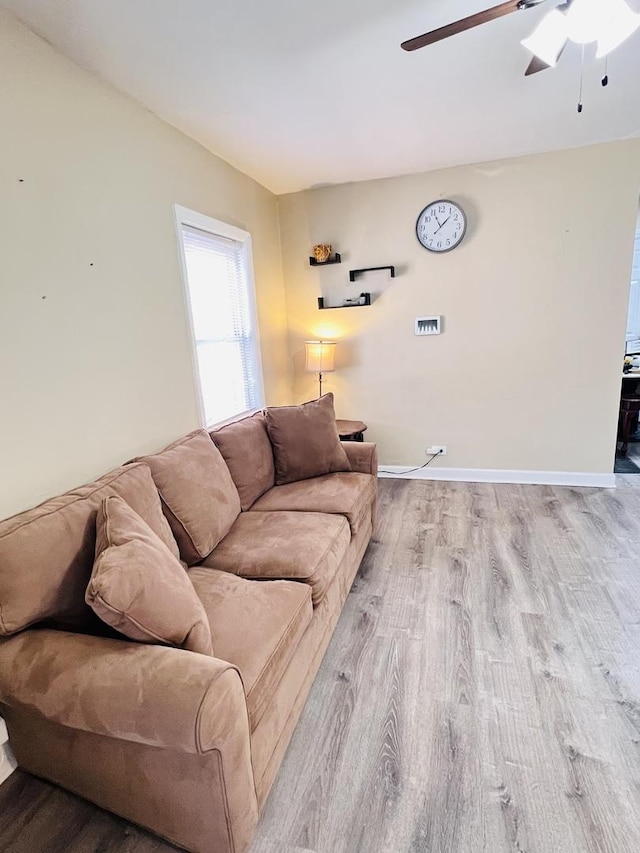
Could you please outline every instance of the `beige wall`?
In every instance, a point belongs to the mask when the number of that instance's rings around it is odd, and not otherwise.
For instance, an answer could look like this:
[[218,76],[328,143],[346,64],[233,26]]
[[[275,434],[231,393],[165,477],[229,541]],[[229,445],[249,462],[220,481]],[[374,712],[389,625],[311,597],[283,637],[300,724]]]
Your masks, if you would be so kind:
[[100,474],[137,453],[148,451],[199,425],[173,219],[175,202],[252,232],[266,395],[270,404],[290,402],[291,390],[276,199],[273,195],[149,113],[133,101],[71,63],[0,10],[0,518]]
[[[365,418],[385,464],[421,464],[426,444],[448,444],[449,456],[434,463],[443,467],[611,472],[631,254],[640,185],[640,140],[401,178],[313,190],[280,198],[273,195],[102,82],[72,64],[5,13],[0,11],[0,180],[0,518],[95,476],[135,454],[156,448],[199,423],[172,215],[175,202],[247,229],[253,237],[267,403],[291,402],[290,359],[295,364],[294,397],[301,400],[315,395],[316,380],[303,372],[303,339],[320,336],[341,340],[337,372],[327,377],[327,389],[336,391],[338,415]],[[465,242],[453,254],[437,257],[422,250],[414,236],[415,217],[429,201],[445,195],[463,202],[471,221]],[[369,289],[376,298],[371,308],[318,312],[317,295],[336,300]],[[344,264],[319,270],[308,267],[310,246],[326,240],[342,252]],[[412,334],[415,315],[443,314],[446,330],[440,337],[417,338]],[[348,268],[396,263],[398,278],[377,274],[349,286]],[[281,230],[285,283],[282,287]]]
[[[405,177],[317,189],[280,198],[284,272],[297,400],[312,397],[317,387],[314,378],[303,372],[303,339],[320,336],[343,341],[338,354],[339,370],[327,377],[326,389],[335,391],[339,416],[363,418],[369,425],[367,436],[378,442],[383,464],[418,465],[424,461],[426,445],[448,444],[449,455],[434,462],[441,467],[611,473],[633,240],[640,188],[640,140]],[[469,230],[463,243],[453,253],[437,256],[425,251],[415,239],[415,220],[423,207],[440,196],[461,201],[469,216]],[[371,307],[319,312],[315,298],[323,293],[333,300],[362,291],[371,290],[377,298]],[[343,264],[315,270],[307,264],[311,246],[318,242],[331,242],[342,255]],[[414,316],[443,314],[445,332],[438,337],[414,337]],[[398,278],[377,273],[349,286],[348,269],[395,263]]]

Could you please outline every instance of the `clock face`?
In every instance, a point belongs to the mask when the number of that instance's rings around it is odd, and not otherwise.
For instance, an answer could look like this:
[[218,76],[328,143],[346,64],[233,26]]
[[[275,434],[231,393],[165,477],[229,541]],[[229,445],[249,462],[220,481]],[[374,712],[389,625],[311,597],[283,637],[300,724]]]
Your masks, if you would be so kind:
[[466,215],[460,206],[448,200],[438,200],[428,205],[420,214],[417,220],[416,227],[417,238],[423,247],[433,252],[440,253],[451,251],[461,242],[466,232]]

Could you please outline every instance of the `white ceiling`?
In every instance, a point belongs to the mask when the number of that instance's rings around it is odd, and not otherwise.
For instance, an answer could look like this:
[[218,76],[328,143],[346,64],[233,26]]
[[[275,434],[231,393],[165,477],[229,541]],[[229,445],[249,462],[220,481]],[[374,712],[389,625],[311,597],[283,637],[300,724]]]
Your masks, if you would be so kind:
[[[609,58],[609,88],[599,85],[603,65],[593,60],[594,47],[587,48],[583,114],[576,114],[581,49],[570,46],[556,69],[527,78],[522,75],[530,57],[519,41],[530,33],[549,5],[503,18],[411,54],[401,50],[399,42],[499,2],[493,0],[327,0],[316,4],[297,0],[0,0],[3,5],[72,59],[127,92],[152,111],[278,194],[313,186],[405,174],[640,135],[640,31]],[[640,0],[627,0],[639,12]]]

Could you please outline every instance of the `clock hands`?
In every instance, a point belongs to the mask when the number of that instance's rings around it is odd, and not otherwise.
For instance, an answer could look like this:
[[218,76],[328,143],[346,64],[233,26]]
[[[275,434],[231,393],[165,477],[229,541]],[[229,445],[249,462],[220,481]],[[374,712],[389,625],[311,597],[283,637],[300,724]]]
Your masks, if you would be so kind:
[[436,216],[436,221],[438,222],[439,226],[434,233],[434,237],[442,227],[448,222],[451,217],[451,213],[444,221],[445,222],[439,223]]
[[[439,227],[442,227],[442,225],[439,220],[437,214],[433,213],[434,217]],[[436,232],[435,232],[433,233],[438,233]]]

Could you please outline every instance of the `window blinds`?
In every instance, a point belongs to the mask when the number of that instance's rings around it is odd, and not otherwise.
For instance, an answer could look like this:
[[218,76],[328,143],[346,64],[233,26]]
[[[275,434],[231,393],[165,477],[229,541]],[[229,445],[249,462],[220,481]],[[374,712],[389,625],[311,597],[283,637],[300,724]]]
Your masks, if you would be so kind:
[[206,423],[212,425],[263,405],[262,396],[258,342],[253,320],[252,290],[248,264],[251,262],[245,244],[183,224],[181,230],[200,382]]

